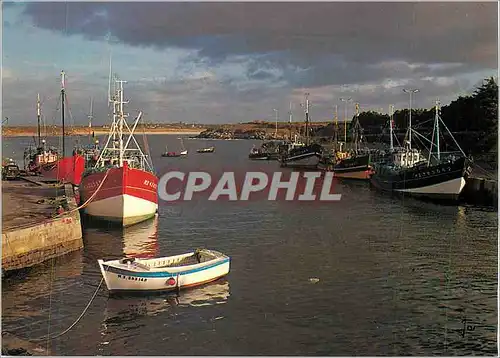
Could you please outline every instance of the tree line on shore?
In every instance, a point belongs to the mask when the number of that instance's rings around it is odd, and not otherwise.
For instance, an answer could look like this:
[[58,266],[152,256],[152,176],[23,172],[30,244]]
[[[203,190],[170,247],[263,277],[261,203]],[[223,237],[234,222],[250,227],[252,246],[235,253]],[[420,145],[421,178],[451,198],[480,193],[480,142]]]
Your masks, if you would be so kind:
[[[483,82],[471,95],[461,96],[447,105],[441,107],[440,115],[442,120],[465,152],[475,154],[496,151],[498,134],[498,85],[493,77],[483,80]],[[359,121],[365,137],[370,141],[388,141],[389,135],[389,115],[368,111],[359,114]],[[425,135],[431,133],[434,125],[435,108],[427,109],[412,109],[412,128]],[[393,117],[395,133],[398,137],[403,137],[409,124],[409,109],[394,111]]]
[[[496,152],[498,132],[498,85],[492,76],[484,81],[471,95],[461,96],[447,105],[440,108],[440,117],[465,152],[473,155]],[[304,124],[299,122],[291,124],[282,122],[278,124],[277,136],[275,130],[276,123],[264,121],[254,121],[238,125],[212,126],[200,134],[198,138],[210,138],[273,139],[281,139],[289,137],[290,132],[304,134]],[[389,143],[389,115],[371,111],[360,112],[358,117],[364,139],[369,142],[382,142]],[[417,108],[412,110],[412,128],[425,136],[432,135],[435,113],[435,108],[423,109]],[[402,144],[409,122],[409,109],[396,110],[393,115],[395,135]],[[328,138],[333,139],[336,129],[333,123],[327,124],[311,123],[310,130],[310,136],[315,137]],[[452,140],[444,141],[440,142],[444,150],[457,150]],[[351,126],[354,120],[347,123],[348,140],[349,142],[352,134]],[[338,127],[340,139],[343,139],[343,123],[339,122]]]

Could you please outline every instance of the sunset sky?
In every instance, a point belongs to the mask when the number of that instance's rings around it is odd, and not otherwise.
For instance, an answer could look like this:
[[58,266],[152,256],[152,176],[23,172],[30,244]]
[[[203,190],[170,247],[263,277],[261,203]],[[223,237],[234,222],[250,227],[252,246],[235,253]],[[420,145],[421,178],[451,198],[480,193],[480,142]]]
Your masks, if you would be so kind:
[[278,109],[280,120],[288,120],[289,101],[293,102],[295,121],[305,118],[299,104],[304,101],[304,92],[310,93],[312,121],[331,120],[335,105],[339,105],[339,117],[343,119],[344,107],[338,98],[349,97],[360,103],[361,110],[387,110],[391,103],[398,109],[408,107],[408,95],[401,91],[404,87],[421,89],[414,99],[414,107],[431,107],[437,97],[445,105],[460,95],[469,94],[482,79],[497,74],[497,3],[420,2],[416,3],[306,3],[217,3],[195,2],[181,3],[97,2],[17,3],[3,4],[3,116],[13,125],[36,123],[36,98],[38,91],[43,99],[43,111],[47,124],[59,123],[58,101],[61,69],[67,73],[67,92],[71,114],[70,122],[86,124],[90,97],[94,98],[94,123],[107,123],[107,96],[110,53],[114,72],[127,82],[124,95],[131,100],[127,110],[133,115],[143,109],[145,121],[168,122],[228,123],[256,120],[274,120],[274,108]]

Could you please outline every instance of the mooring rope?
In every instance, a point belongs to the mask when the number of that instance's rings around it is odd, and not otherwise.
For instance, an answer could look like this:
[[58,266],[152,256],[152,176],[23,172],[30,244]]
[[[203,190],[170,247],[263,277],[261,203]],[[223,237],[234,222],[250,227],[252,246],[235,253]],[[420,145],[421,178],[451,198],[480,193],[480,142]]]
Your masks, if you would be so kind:
[[[54,216],[49,219],[46,219],[39,222],[40,223],[45,223],[56,218],[59,218],[81,209],[87,206],[95,197],[99,191],[102,187],[105,181],[109,174],[109,169],[108,169],[102,181],[96,190],[91,196],[90,198],[86,200],[83,204],[75,208],[70,210]],[[28,224],[23,224],[15,226],[9,227],[8,229],[9,231],[17,229],[27,228],[33,226],[33,223],[26,223]]]
[[69,211],[56,215],[55,218],[68,214],[81,209],[87,206],[95,197],[99,191],[102,187],[105,181],[109,174],[110,169],[109,168],[106,172],[106,173],[100,184],[96,190],[90,197],[90,198],[86,200],[83,204]]
[[97,295],[98,292],[104,280],[104,278],[102,278],[96,290],[85,308],[75,322],[62,332],[52,337],[45,337],[37,339],[32,340],[35,341],[39,341],[48,340],[46,341],[52,340],[61,336],[65,334],[71,330],[83,317],[87,311],[93,301]]

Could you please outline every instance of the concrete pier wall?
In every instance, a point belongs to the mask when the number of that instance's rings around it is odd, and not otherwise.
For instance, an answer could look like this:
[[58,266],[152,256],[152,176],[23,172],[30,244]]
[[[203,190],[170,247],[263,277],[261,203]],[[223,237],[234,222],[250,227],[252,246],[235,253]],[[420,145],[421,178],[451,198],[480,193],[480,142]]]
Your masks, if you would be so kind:
[[73,188],[69,184],[65,186],[65,193],[68,211],[73,211],[59,217],[41,222],[20,227],[12,228],[2,232],[2,271],[9,271],[29,267],[43,262],[50,259],[83,248],[81,219],[79,211],[75,210],[77,205],[74,195]]
[[470,204],[492,206],[498,207],[498,185],[496,180],[494,180],[476,177],[469,177],[461,195],[465,202]]

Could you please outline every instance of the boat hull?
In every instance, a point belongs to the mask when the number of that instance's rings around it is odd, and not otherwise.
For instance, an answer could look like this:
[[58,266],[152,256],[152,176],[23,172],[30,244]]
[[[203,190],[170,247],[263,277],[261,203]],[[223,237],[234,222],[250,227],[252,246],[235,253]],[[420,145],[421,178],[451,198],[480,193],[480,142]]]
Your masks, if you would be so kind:
[[333,166],[334,177],[349,179],[368,180],[372,174],[372,169],[370,165],[370,155],[365,155],[361,156],[358,156],[341,160],[340,162]]
[[168,153],[164,153],[160,156],[165,157],[181,157],[181,154],[180,153],[170,152]]
[[25,168],[27,171],[38,174],[42,174],[42,167],[45,166],[49,167],[49,165],[54,164],[58,161],[59,158],[57,153],[51,151],[47,151],[41,148],[37,148],[37,153],[32,155],[28,164]]
[[197,153],[213,153],[215,150],[215,148],[208,148],[206,149],[199,149],[198,148]]
[[383,191],[398,193],[420,198],[425,198],[435,200],[456,201],[464,188],[467,178],[471,170],[470,163],[466,158],[461,158],[452,162],[444,163],[427,167],[423,166],[410,168],[394,173],[386,172],[376,169],[375,173],[371,178],[371,182],[374,187]]
[[181,270],[149,271],[144,271],[140,272],[112,266],[101,260],[98,260],[99,265],[109,293],[130,292],[171,291],[199,286],[216,280],[227,275],[230,269],[230,260],[228,257],[206,265],[195,267],[187,267]]
[[296,148],[292,149],[288,154],[281,158],[280,162],[282,167],[296,168],[309,169],[317,169],[319,163],[322,156],[322,146],[313,144],[308,146]]
[[253,153],[249,154],[249,159],[254,160],[277,160],[278,158],[278,154],[272,153],[268,153],[262,152],[264,153]]
[[73,155],[73,156],[61,158],[54,162],[46,164],[40,166],[40,172],[43,177],[56,180],[60,182],[66,183],[70,183],[77,186],[80,185],[82,179],[82,175],[85,169],[85,158],[80,155]]
[[[106,172],[100,172],[89,174],[83,178],[80,190],[81,204],[85,203],[91,199],[84,207],[84,213],[94,219],[101,221],[107,221],[122,226],[129,226],[150,219],[156,214],[158,207],[158,197],[157,192],[158,178],[153,174],[149,172],[124,166],[119,168],[111,168]],[[106,173],[109,174],[105,179]]]
[[335,177],[344,179],[369,180],[373,172],[372,168],[370,165],[370,155],[365,155],[361,156],[339,160],[337,164],[334,164],[332,159],[326,158],[322,158],[318,164],[318,169],[326,171],[332,171],[334,176]]

